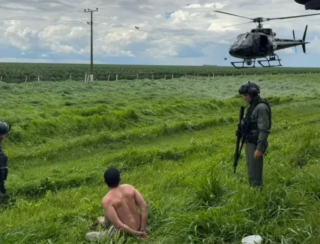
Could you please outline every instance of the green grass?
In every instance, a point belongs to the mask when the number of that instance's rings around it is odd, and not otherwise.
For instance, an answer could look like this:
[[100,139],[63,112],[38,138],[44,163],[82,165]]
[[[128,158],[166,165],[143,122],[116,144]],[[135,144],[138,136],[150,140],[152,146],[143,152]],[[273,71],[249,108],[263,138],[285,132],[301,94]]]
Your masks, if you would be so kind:
[[[293,75],[222,76],[213,78],[184,78],[169,80],[144,80],[109,82],[103,81],[88,83],[74,81],[12,84],[1,83],[1,119],[13,124],[12,130],[3,147],[10,160],[10,170],[7,183],[8,197],[0,202],[0,244],[23,243],[86,243],[84,237],[87,231],[98,229],[97,217],[102,215],[101,200],[108,190],[103,181],[103,173],[110,166],[117,166],[123,173],[122,182],[134,185],[143,195],[149,206],[148,229],[151,237],[143,243],[204,243],[235,244],[240,242],[243,236],[260,233],[265,243],[316,244],[320,236],[320,177],[319,173],[320,143],[319,74],[299,74]],[[261,87],[262,95],[271,102],[273,111],[273,129],[269,139],[270,149],[265,161],[264,173],[265,189],[261,192],[249,188],[243,151],[237,173],[233,174],[233,155],[235,147],[235,133],[239,108],[245,102],[237,94],[238,87],[248,80],[256,80]],[[140,243],[138,239],[121,237],[116,243]]]

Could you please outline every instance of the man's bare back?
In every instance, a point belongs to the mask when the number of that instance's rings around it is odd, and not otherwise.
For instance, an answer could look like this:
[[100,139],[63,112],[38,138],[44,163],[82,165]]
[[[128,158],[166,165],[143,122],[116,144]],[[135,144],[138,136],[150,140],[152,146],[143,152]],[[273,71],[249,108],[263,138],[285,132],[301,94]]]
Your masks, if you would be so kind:
[[[109,185],[109,192],[103,197],[102,201],[102,205],[105,214],[105,218],[109,220],[116,229],[121,229],[127,233],[131,235],[138,235],[142,237],[147,237],[146,228],[148,212],[147,209],[147,205],[144,200],[141,194],[131,185],[127,184],[119,185],[120,179],[114,183],[110,180],[114,185],[111,188]],[[116,172],[109,173],[109,175],[117,174],[116,169],[112,169]],[[139,206],[141,213],[137,210]],[[109,176],[106,181],[112,177]],[[111,179],[114,181],[116,179]]]

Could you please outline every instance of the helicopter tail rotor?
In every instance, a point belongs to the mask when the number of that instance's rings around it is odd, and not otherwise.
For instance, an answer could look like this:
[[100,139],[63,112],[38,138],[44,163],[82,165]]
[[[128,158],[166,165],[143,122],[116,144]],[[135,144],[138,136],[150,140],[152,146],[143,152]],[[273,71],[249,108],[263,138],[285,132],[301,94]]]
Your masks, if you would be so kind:
[[306,48],[305,44],[306,44],[305,40],[308,26],[307,24],[306,26],[303,37],[302,42],[303,40],[302,49],[303,47],[303,52],[306,53]]
[[[293,29],[293,38],[295,41],[295,33]],[[295,53],[297,53],[297,50],[295,45]]]

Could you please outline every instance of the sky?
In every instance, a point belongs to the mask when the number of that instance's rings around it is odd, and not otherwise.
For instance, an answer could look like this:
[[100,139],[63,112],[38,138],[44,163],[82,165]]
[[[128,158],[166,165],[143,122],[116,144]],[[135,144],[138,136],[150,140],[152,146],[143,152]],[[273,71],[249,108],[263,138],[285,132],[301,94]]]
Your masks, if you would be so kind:
[[[319,13],[320,11],[310,10],[292,0],[221,0],[215,1],[147,0],[15,0],[0,0],[1,6],[0,13],[1,29],[0,42],[0,62],[86,63],[90,64],[90,25],[86,22],[90,21],[90,13],[85,13],[84,9],[98,9],[93,15],[93,41],[94,63],[111,64],[191,65],[214,65],[231,66],[230,61],[242,61],[230,56],[228,52],[230,46],[235,40],[238,34],[247,32],[256,27],[255,23],[244,24],[226,28],[224,26],[248,22],[248,20],[241,18],[214,12],[218,10],[251,18],[260,17],[267,18]],[[273,20],[264,23],[264,27],[271,28],[276,32],[278,38],[293,39],[292,30],[295,30],[296,39],[301,39],[306,25],[308,25],[308,31],[306,39],[310,43],[306,45],[306,55],[302,50],[302,46],[297,46],[296,53],[294,48],[278,51],[283,66],[292,67],[320,67],[320,15],[308,17],[282,20]]]

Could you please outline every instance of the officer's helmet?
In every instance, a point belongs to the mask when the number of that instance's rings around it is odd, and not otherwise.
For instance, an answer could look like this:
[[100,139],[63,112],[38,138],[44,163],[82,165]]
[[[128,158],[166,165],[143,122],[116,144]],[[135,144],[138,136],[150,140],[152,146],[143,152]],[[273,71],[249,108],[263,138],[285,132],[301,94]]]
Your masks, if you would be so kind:
[[7,123],[3,122],[0,121],[0,135],[4,135],[8,133],[10,129],[10,128]]
[[260,93],[260,89],[258,85],[254,82],[247,81],[249,82],[244,84],[239,88],[239,93],[240,95],[249,94],[251,96],[255,96],[259,94]]

